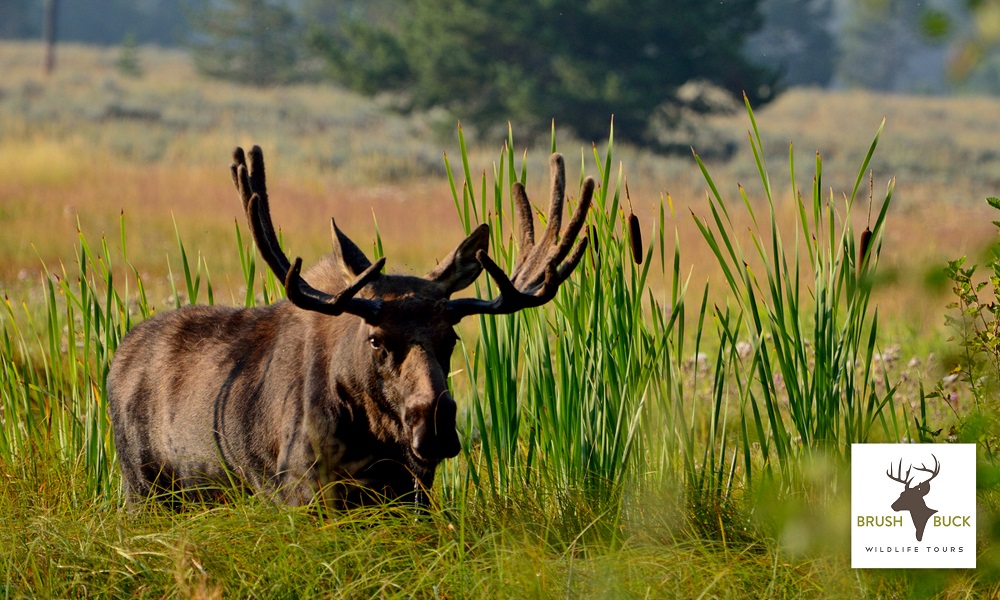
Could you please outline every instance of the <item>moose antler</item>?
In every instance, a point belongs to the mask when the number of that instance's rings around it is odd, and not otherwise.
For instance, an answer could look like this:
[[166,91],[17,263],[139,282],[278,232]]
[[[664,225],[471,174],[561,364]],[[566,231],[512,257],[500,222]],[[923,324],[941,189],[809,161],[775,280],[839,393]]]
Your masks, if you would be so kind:
[[298,257],[292,265],[281,249],[270,215],[262,151],[256,144],[249,151],[249,167],[243,149],[238,147],[234,150],[231,170],[234,184],[240,196],[255,243],[265,261],[277,277],[283,282],[287,297],[296,307],[329,315],[347,313],[356,315],[371,323],[377,322],[381,301],[354,298],[358,291],[379,275],[385,263],[384,257],[369,266],[340,293],[333,295],[317,290],[304,281],[300,276],[302,261]]
[[908,468],[906,472],[905,479],[902,473],[902,459],[900,459],[898,470],[898,475],[894,476],[891,471],[891,464],[889,470],[887,470],[887,476],[891,479],[899,483],[903,483],[906,489],[909,489],[909,485],[912,480],[910,473],[912,465]]
[[583,183],[579,205],[565,231],[560,236],[565,190],[565,167],[562,155],[553,154],[550,159],[551,181],[551,197],[546,229],[536,246],[532,209],[522,183],[518,182],[513,185],[512,192],[519,221],[521,254],[510,277],[481,249],[475,257],[497,284],[500,294],[491,300],[464,298],[449,300],[447,308],[453,322],[474,314],[510,314],[526,308],[539,306],[553,299],[559,286],[569,277],[579,262],[587,245],[587,237],[582,238],[573,246],[583,225],[592,200],[596,182],[588,176]]

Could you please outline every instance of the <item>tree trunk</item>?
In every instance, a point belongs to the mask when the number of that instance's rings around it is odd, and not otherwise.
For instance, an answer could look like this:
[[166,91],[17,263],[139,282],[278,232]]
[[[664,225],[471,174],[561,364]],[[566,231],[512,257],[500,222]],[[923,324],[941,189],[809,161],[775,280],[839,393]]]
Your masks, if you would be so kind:
[[45,0],[45,9],[44,28],[43,32],[45,45],[44,72],[46,76],[51,75],[55,67],[55,54],[57,13],[58,7],[58,0]]

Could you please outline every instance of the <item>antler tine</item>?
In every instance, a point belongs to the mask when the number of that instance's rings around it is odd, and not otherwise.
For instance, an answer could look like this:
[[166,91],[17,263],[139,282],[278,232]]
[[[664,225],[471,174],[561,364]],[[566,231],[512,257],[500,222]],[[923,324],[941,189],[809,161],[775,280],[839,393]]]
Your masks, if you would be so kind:
[[935,464],[933,470],[926,468],[922,462],[921,466],[916,468],[919,472],[920,471],[931,473],[931,477],[925,481],[929,482],[939,474],[940,470],[940,464],[933,453],[931,458],[934,458]]
[[891,479],[900,483],[903,483],[906,488],[909,489],[909,485],[913,479],[910,476],[912,465],[907,470],[905,478],[907,479],[903,480],[902,469],[902,460],[901,458],[898,467],[899,476],[894,476],[891,471],[891,464],[889,470],[887,470],[887,476]]
[[547,220],[547,225],[543,235],[542,244],[549,243],[558,238],[561,227],[562,214],[565,195],[565,163],[561,154],[556,153],[550,156],[550,205]]
[[[565,258],[576,239],[584,224],[587,213],[588,214],[596,184],[592,177],[587,177],[584,181],[579,204],[566,230],[554,256],[550,261],[557,264]],[[582,253],[582,248],[574,249],[574,254],[578,251]]]
[[500,292],[492,301],[485,301],[473,298],[465,298],[449,301],[449,308],[457,320],[471,314],[509,314],[527,308],[539,306],[551,300],[554,296],[558,286],[555,268],[550,265],[542,282],[526,290],[519,289],[499,266],[482,250],[478,250],[476,258],[496,283]]
[[384,256],[371,265],[343,290],[335,295],[326,294],[308,285],[300,276],[302,260],[298,258],[288,273],[284,282],[287,295],[292,303],[303,309],[334,316],[346,313],[353,314],[360,317],[370,324],[377,324],[382,306],[382,300],[358,299],[354,297],[362,288],[379,275],[385,264]]
[[560,284],[568,278],[583,256],[588,244],[588,238],[584,237],[575,246],[571,255],[559,268],[557,273],[557,277]]
[[282,282],[286,277],[291,264],[281,249],[271,218],[265,180],[262,151],[257,145],[250,149],[250,163],[248,168],[243,149],[238,147],[234,152],[234,162],[231,167],[234,183],[241,198],[247,220],[257,246],[265,261]]
[[[530,285],[537,283],[539,278],[544,274],[545,264],[555,259],[557,252],[550,253],[550,248],[554,247],[559,237],[565,193],[565,164],[560,154],[554,154],[550,157],[551,185],[551,195],[546,227],[537,245],[532,244],[528,250],[521,248],[521,256],[516,263],[511,279],[515,282]],[[529,223],[528,227],[533,231],[533,217],[524,215],[524,211],[531,215],[530,208],[526,211],[519,210],[519,217],[522,221],[522,233],[525,227],[525,223]],[[523,200],[527,203],[526,194]]]
[[241,200],[243,200],[244,208],[246,208],[246,203],[249,199],[249,197],[244,197],[238,170],[239,165],[246,165],[245,154],[242,147],[236,147],[233,152],[233,162],[230,167],[232,177],[234,185],[241,196]]
[[550,158],[552,194],[546,228],[541,240],[535,245],[532,209],[522,185],[514,184],[512,191],[515,207],[520,222],[521,254],[510,277],[481,249],[475,256],[499,288],[499,295],[490,301],[464,298],[449,301],[448,309],[454,321],[473,314],[506,314],[541,305],[553,299],[559,287],[571,274],[581,259],[587,246],[587,237],[577,240],[591,205],[596,183],[591,177],[586,178],[582,187],[580,201],[565,232],[560,235],[563,208],[565,203],[565,166],[561,155],[555,154]]
[[[249,176],[251,185],[254,192],[259,194],[263,201],[267,201],[266,181],[262,149],[258,145],[253,145],[249,152]],[[267,218],[271,217],[268,211]]]
[[380,300],[354,299],[359,290],[379,275],[385,263],[384,257],[370,266],[343,290],[334,296],[313,288],[301,278],[301,258],[296,258],[293,266],[281,249],[271,218],[266,188],[263,153],[257,145],[250,150],[249,168],[242,148],[236,148],[231,169],[234,183],[241,198],[255,243],[268,266],[283,283],[289,301],[300,308],[329,315],[347,313],[359,316],[370,323],[377,322],[382,304]]
[[547,224],[541,240],[527,251],[522,247],[522,257],[516,264],[511,279],[521,287],[536,285],[544,275],[547,264],[559,264],[569,252],[583,226],[591,204],[595,185],[593,179],[589,177],[585,179],[579,204],[567,229],[560,240],[560,231],[565,195],[565,166],[561,155],[555,154],[550,158],[552,194]]
[[515,182],[512,188],[512,193],[517,214],[520,232],[520,254],[517,262],[515,265],[515,271],[519,269],[523,263],[526,257],[530,254],[534,247],[535,242],[534,237],[534,220],[531,206],[526,194],[525,190],[521,182]]
[[280,265],[282,271],[286,272],[291,265],[282,250],[272,222],[269,205],[269,199],[266,187],[263,153],[259,146],[255,145],[249,151],[249,166],[248,177],[251,188],[258,199],[257,203],[259,210],[257,221],[261,223],[262,229],[265,234],[265,240],[269,246],[269,251],[276,263]]

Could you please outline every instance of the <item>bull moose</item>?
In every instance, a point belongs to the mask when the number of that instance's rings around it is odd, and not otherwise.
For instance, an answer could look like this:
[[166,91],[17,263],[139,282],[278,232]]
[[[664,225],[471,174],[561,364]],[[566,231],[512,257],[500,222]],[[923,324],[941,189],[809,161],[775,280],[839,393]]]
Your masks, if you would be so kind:
[[[459,453],[461,446],[456,427],[457,408],[447,384],[451,355],[458,340],[454,327],[461,319],[474,314],[507,314],[549,302],[580,261],[588,238],[577,239],[594,195],[594,179],[584,180],[577,208],[564,232],[561,228],[565,191],[565,168],[561,155],[551,156],[551,201],[544,233],[536,245],[532,209],[523,186],[515,182],[511,191],[519,222],[520,254],[510,277],[488,256],[489,227],[482,223],[425,277],[382,274],[385,258],[373,262],[332,222],[332,252],[301,276],[301,258],[291,263],[282,251],[270,215],[262,151],[256,145],[246,155],[240,147],[235,150],[232,177],[260,255],[284,286],[287,299],[263,307],[190,306],[155,316],[135,327],[120,343],[108,376],[109,409],[128,502],[154,496],[171,503],[194,499],[217,500],[229,488],[260,494],[293,506],[319,501],[337,508],[396,500],[425,505],[438,463]],[[495,281],[499,294],[491,300],[450,296],[472,284],[484,268]]]

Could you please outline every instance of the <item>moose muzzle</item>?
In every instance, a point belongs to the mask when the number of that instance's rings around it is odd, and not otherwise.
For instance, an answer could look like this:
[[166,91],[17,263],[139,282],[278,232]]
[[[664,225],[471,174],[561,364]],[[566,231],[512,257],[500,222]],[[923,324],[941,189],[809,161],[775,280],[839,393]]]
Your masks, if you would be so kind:
[[444,459],[456,456],[461,449],[456,427],[457,406],[453,398],[445,391],[432,400],[414,402],[407,410],[406,422],[411,434],[411,448],[418,459],[425,462],[436,463]]

